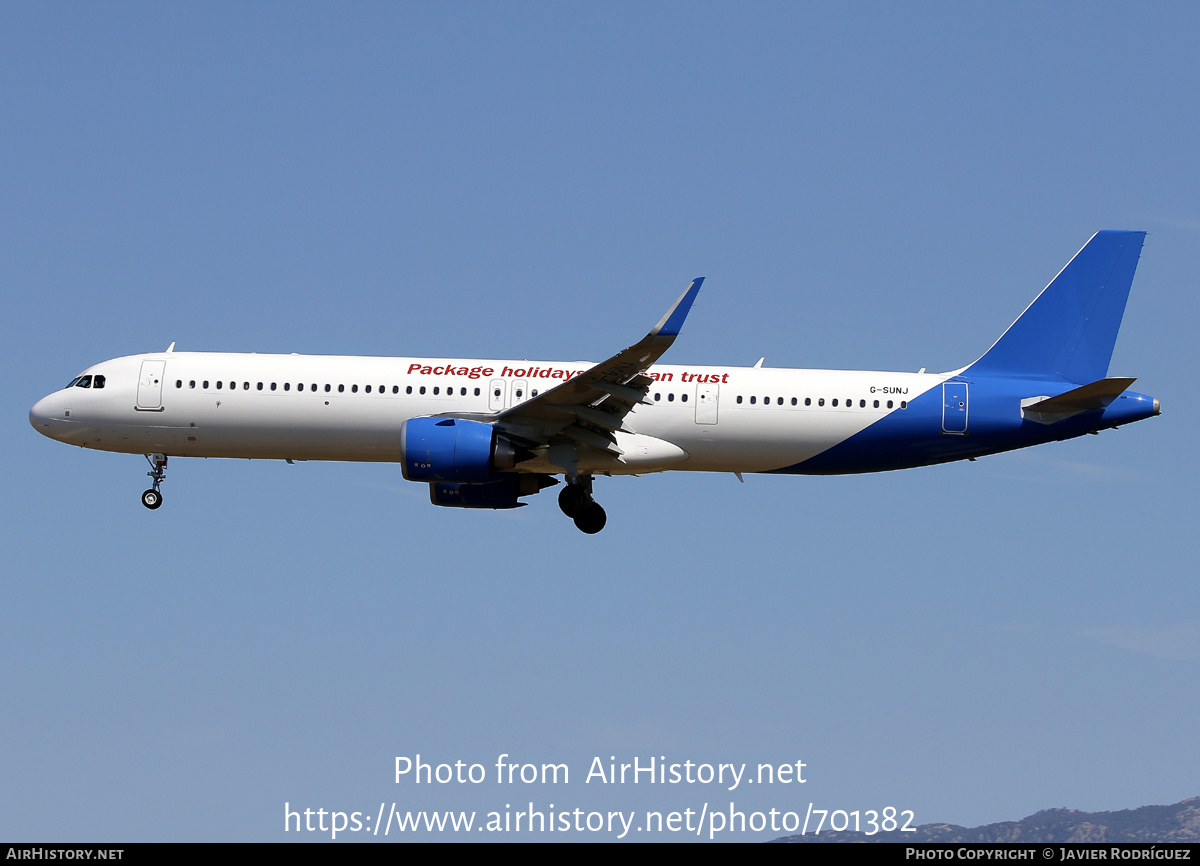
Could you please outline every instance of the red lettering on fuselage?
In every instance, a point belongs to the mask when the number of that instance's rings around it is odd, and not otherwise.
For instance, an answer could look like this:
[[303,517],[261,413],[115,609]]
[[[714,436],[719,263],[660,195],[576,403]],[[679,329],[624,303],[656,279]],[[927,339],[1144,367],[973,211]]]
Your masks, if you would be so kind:
[[449,375],[466,377],[470,379],[478,379],[482,377],[490,377],[494,372],[494,368],[477,366],[469,368],[464,366],[458,367],[451,365],[430,366],[414,363],[409,366],[407,374],[430,375]]
[[[418,363],[411,363],[408,368],[408,375],[458,376],[474,379],[491,377],[496,374],[495,368],[480,366],[470,367],[447,364],[434,366]],[[523,368],[503,367],[498,376],[503,378],[568,380],[586,371],[580,370],[571,370],[555,367],[541,367],[537,365]],[[729,373],[712,373],[706,374],[685,372],[680,374],[682,382],[701,384],[729,384]],[[673,382],[675,373],[665,373],[651,370],[645,373],[657,382]]]
[[573,371],[560,368],[550,367],[544,368],[536,366],[525,368],[512,368],[505,366],[500,373],[500,377],[558,379],[567,380],[585,371]]
[[688,382],[700,384],[728,384],[728,373],[720,374],[716,374],[682,373],[681,382]]

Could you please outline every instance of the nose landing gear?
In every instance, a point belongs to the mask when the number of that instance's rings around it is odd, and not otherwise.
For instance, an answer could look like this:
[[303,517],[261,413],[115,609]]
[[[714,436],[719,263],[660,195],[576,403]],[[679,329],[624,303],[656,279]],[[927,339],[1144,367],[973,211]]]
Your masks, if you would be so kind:
[[145,490],[141,496],[142,504],[147,508],[153,510],[159,508],[162,503],[162,495],[159,487],[165,478],[165,474],[168,458],[163,452],[145,455],[152,469],[147,475],[152,478],[153,482],[152,488]]
[[559,506],[565,515],[572,518],[578,529],[587,534],[595,534],[601,531],[606,524],[606,512],[592,497],[592,475],[578,477],[574,479],[568,478],[567,483],[559,495]]

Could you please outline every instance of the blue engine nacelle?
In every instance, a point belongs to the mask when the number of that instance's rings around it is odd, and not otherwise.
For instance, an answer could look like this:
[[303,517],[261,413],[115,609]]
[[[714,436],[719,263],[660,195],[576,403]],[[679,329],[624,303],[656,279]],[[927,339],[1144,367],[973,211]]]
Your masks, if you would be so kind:
[[430,500],[435,505],[451,507],[473,508],[508,509],[520,507],[525,504],[517,501],[517,476],[513,476],[484,484],[430,483]]
[[402,473],[407,480],[415,481],[481,484],[496,480],[498,473],[513,470],[517,461],[517,449],[505,439],[499,436],[492,425],[481,422],[449,418],[415,418],[404,421],[401,428]]
[[454,483],[433,483],[429,485],[431,502],[437,506],[489,509],[508,509],[522,507],[525,503],[518,502],[518,497],[532,495],[544,488],[559,483],[552,476],[536,474],[525,474],[509,473],[492,482],[480,484]]

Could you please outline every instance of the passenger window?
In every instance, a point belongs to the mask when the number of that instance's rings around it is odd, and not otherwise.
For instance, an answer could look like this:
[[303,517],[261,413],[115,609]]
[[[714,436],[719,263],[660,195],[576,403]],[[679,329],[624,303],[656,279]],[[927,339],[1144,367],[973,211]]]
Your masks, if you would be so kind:
[[243,385],[243,390],[249,390],[250,386],[250,384],[247,380]]
[[805,406],[811,406],[811,398],[806,398],[804,402]]
[[177,380],[176,383],[176,388],[181,390],[182,386],[182,380]]
[[685,393],[681,394],[681,402],[687,402],[688,397],[688,393]]
[[340,393],[344,393],[345,388],[344,384],[339,384],[338,387],[338,392]]
[[907,407],[907,401],[901,401],[900,408],[902,409],[906,409]]
[[874,400],[873,403],[873,408],[879,408],[879,400]]
[[887,408],[889,409],[893,408],[893,401],[889,400],[887,402]]
[[793,397],[791,399],[791,404],[792,406],[796,406],[798,402],[797,398]]
[[217,390],[221,390],[223,386],[223,384],[221,380],[217,380],[216,384],[216,388]]
[[736,401],[739,405],[743,402],[743,398],[740,394],[738,397],[737,395]]
[[270,390],[273,391],[277,390],[277,383],[273,382],[270,385]]
[[[433,389],[433,395],[437,396],[440,392],[440,390],[438,386],[434,386]],[[519,394],[518,392],[518,396],[520,396]]]
[[[674,393],[669,393],[668,396],[668,402],[673,402],[675,397]],[[753,397],[752,400],[753,402]]]
[[398,394],[399,392],[399,387],[398,385],[394,385],[392,389],[392,393],[394,394]]
[[330,393],[332,389],[332,388],[331,384],[327,384],[323,387],[326,393]]
[[[825,399],[823,398],[819,398],[818,401],[818,406],[822,408],[825,404]],[[835,403],[836,405],[836,400]]]
[[420,394],[423,395],[426,393],[426,387],[424,386],[420,386],[419,391]]
[[[655,402],[657,402],[661,401],[661,394],[660,392],[656,392],[654,398]],[[740,402],[742,398],[738,397],[738,402]]]
[[365,393],[371,393],[372,389],[372,386],[366,384],[365,389]]
[[209,380],[204,380],[203,383],[203,389],[208,389],[210,386]]
[[474,390],[474,396],[480,396],[481,392],[480,388],[476,387]]
[[256,383],[256,388],[258,391],[262,391],[264,386],[263,382],[260,381]]
[[783,397],[779,397],[778,399],[777,397],[777,405],[783,405],[784,401]]
[[358,391],[358,385],[356,384],[352,384],[351,388],[351,392],[353,393],[357,393]]
[[[285,382],[284,387],[284,391],[290,391],[291,386],[290,383]],[[218,386],[219,388],[219,384],[218,382]]]
[[865,400],[860,400],[860,408],[865,408],[866,402]]
[[832,407],[836,407],[840,404],[837,398],[833,398],[831,401],[831,405]]
[[[195,389],[196,385],[196,381],[194,380],[190,380],[189,383],[189,389]],[[261,389],[261,384],[260,387]]]
[[406,389],[406,394],[412,395],[412,386],[407,386]]
[[750,400],[751,405],[755,405],[757,400],[756,396],[752,396],[751,395]]

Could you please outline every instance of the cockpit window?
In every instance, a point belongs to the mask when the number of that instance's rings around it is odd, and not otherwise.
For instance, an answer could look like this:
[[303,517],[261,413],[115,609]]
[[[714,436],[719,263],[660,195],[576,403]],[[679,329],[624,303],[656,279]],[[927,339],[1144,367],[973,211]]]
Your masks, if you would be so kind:
[[77,387],[86,388],[105,388],[105,375],[83,375],[71,380],[65,388]]

